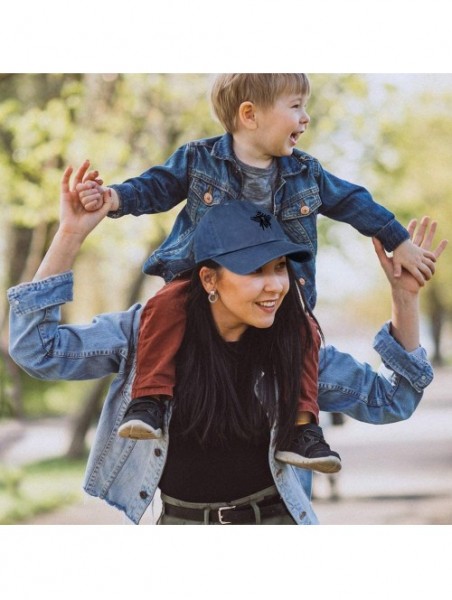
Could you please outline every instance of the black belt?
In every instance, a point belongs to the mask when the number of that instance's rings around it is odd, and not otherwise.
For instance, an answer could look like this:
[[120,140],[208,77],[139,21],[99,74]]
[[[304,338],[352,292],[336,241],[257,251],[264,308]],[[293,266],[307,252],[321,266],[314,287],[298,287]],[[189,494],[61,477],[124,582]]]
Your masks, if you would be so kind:
[[[209,523],[226,524],[256,524],[256,515],[251,504],[243,504],[245,505],[233,506],[224,505],[218,508],[209,509]],[[264,500],[256,502],[256,506],[258,507],[261,519],[290,514],[280,497],[276,495]],[[182,506],[178,506],[164,502],[164,513],[170,516],[187,520],[196,521],[203,523],[205,520],[205,509],[191,508]]]

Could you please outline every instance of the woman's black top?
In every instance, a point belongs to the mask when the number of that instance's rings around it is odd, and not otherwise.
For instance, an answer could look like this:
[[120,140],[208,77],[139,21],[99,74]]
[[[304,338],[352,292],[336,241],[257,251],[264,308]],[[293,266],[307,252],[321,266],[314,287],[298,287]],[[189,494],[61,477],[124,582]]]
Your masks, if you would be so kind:
[[[268,420],[263,420],[262,431],[256,439],[229,436],[226,443],[216,443],[202,444],[195,434],[181,434],[186,425],[178,422],[176,405],[169,427],[169,443],[167,460],[159,486],[162,492],[174,498],[189,502],[229,502],[262,490],[274,484],[268,461],[270,437]],[[237,359],[240,360],[235,343],[232,347]],[[258,401],[254,398],[249,401]]]

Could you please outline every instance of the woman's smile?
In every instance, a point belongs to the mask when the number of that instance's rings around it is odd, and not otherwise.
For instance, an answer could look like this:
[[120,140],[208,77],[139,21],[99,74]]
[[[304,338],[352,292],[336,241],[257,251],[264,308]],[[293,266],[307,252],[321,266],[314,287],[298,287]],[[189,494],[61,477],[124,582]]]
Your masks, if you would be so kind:
[[267,313],[272,313],[276,311],[276,310],[278,299],[273,299],[275,300],[260,301],[256,301],[256,305],[262,310]]

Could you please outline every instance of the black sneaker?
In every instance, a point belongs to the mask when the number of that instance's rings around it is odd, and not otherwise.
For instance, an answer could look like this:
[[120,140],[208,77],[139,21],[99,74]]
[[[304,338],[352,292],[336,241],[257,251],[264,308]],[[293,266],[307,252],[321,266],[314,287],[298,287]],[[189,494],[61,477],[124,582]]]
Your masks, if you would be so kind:
[[323,433],[321,428],[315,424],[307,424],[296,427],[297,432],[290,449],[286,451],[282,450],[276,452],[275,457],[279,461],[302,468],[318,471],[324,473],[333,473],[338,472],[341,468],[341,460],[339,454],[331,450],[324,438]]
[[142,439],[157,439],[162,437],[163,427],[163,419],[165,408],[163,401],[158,398],[149,396],[133,399],[130,403],[118,430],[119,437],[141,440]]

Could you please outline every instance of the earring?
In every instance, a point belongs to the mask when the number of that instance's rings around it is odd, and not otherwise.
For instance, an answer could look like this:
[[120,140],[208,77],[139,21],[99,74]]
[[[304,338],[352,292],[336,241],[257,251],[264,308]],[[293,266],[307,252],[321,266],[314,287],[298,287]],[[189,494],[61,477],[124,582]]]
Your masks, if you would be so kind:
[[209,303],[213,304],[218,300],[219,296],[216,290],[213,290],[208,293],[208,299]]

